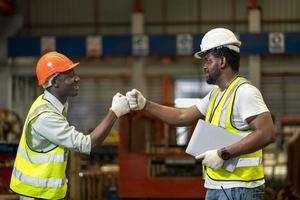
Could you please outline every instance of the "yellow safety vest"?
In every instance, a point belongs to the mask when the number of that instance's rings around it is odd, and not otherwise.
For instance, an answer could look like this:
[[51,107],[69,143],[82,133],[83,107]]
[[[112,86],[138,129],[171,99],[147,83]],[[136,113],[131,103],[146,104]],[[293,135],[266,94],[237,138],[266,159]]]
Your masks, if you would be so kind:
[[31,125],[41,113],[48,112],[54,112],[63,116],[61,113],[57,112],[51,104],[40,95],[36,100],[31,107],[27,116],[22,133],[21,139],[19,144],[18,149],[11,178],[10,186],[11,190],[21,195],[46,199],[61,199],[65,197],[67,190],[67,181],[65,173],[67,162],[66,150],[62,147],[58,146],[46,152],[39,152],[35,151],[28,146],[26,140],[29,135],[28,134],[31,130]]
[[[251,131],[240,130],[235,127],[232,122],[232,115],[235,97],[237,89],[243,84],[249,84],[249,81],[241,77],[237,77],[237,78],[233,80],[220,99],[219,102],[216,102],[216,98],[220,92],[219,88],[214,89],[211,94],[210,101],[210,105],[207,112],[205,120],[206,121],[217,126],[220,126],[220,118],[222,113],[226,114],[225,129],[236,134],[248,133]],[[232,172],[227,171],[222,168],[219,170],[215,170],[206,166],[206,175],[210,178],[217,181],[246,181],[244,182],[260,180],[264,178],[263,167],[261,163],[262,157],[262,149],[258,150],[258,151],[248,154],[241,155],[239,160],[238,167]],[[228,107],[224,107],[225,103],[229,101]],[[259,165],[257,165],[257,161],[260,161]]]

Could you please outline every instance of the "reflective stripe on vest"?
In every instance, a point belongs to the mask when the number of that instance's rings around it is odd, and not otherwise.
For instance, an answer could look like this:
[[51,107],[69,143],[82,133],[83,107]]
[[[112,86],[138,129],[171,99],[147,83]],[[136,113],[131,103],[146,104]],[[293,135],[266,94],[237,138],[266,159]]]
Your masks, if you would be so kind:
[[[250,130],[240,130],[235,127],[232,121],[232,114],[235,96],[237,90],[242,84],[249,83],[246,79],[238,77],[233,80],[226,90],[223,95],[217,103],[216,99],[220,92],[218,88],[212,91],[210,99],[210,105],[205,120],[217,126],[220,126],[220,119],[222,114],[225,114],[226,117],[225,126],[224,128],[229,131],[237,134],[241,134],[243,137],[247,136],[250,132]],[[232,172],[229,172],[224,169],[217,170],[207,167],[206,170],[206,174],[212,179],[218,181],[218,180],[227,181],[250,181],[259,180],[264,178],[262,164],[261,166],[262,154],[262,149],[257,151],[249,154],[241,155],[236,169]],[[225,104],[228,106],[225,109]]]
[[62,114],[55,110],[55,108],[47,101],[43,99],[41,94],[32,105],[26,118],[20,141],[11,179],[10,186],[11,190],[17,193],[25,196],[36,197],[44,199],[61,199],[65,197],[67,189],[65,171],[67,163],[67,158],[65,149],[59,146],[47,152],[37,152],[29,148],[26,142],[26,137],[30,134],[31,128],[31,123],[33,123],[39,115],[45,112],[54,112],[64,117]]
[[244,167],[253,166],[257,166],[261,164],[262,164],[262,157],[255,157],[251,158],[240,158],[237,164],[237,167]]
[[21,173],[18,169],[14,168],[13,171],[13,175],[21,181],[29,184],[32,185],[43,187],[61,187],[66,183],[66,179],[57,179],[51,178],[47,179],[37,178]]

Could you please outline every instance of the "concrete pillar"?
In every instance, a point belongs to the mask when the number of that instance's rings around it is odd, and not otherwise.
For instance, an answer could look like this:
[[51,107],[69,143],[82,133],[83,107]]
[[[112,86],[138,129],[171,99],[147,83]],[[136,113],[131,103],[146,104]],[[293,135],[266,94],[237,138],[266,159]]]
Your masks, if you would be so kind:
[[[248,59],[249,65],[248,63],[249,70],[248,68],[249,74],[249,79],[252,83],[252,84],[258,88],[260,88],[261,80],[261,56],[259,55],[250,55]],[[259,9],[257,8],[253,8],[249,10],[248,17],[249,24],[248,28],[250,33],[257,33],[261,32],[261,13]]]
[[249,74],[248,72],[249,78],[249,79],[253,85],[257,87],[258,89],[260,88],[261,78],[261,59],[260,55],[250,55],[248,58],[249,66],[249,70],[248,68]]
[[140,12],[136,12],[132,14],[131,19],[131,33],[134,34],[144,34],[144,14]]
[[23,25],[23,20],[21,15],[16,15],[12,16],[1,16],[0,19],[1,32],[0,35],[0,61],[6,61],[7,57],[7,41],[8,37],[15,34],[16,32],[20,30]]
[[[146,84],[145,73],[144,58],[142,57],[138,57],[133,59],[132,70],[132,87],[137,89],[141,91],[146,97],[147,95],[147,89]],[[131,31],[132,35],[139,34],[144,34],[144,17],[143,13],[139,12],[136,12],[132,14],[131,21]]]
[[7,41],[8,37],[16,33],[22,27],[23,23],[23,19],[21,15],[14,15],[12,16],[1,16],[0,19],[1,32],[0,35],[0,81],[1,79],[0,88],[0,108],[12,109],[12,76],[10,64],[11,62],[6,62],[10,59],[7,58]]
[[0,66],[0,78],[1,82],[0,87],[0,109],[4,109],[3,108],[12,110],[12,77],[10,68],[11,67],[7,64]]
[[145,73],[144,58],[135,58],[133,63],[132,70],[132,87],[137,89],[139,90],[146,96],[147,91],[146,84]]

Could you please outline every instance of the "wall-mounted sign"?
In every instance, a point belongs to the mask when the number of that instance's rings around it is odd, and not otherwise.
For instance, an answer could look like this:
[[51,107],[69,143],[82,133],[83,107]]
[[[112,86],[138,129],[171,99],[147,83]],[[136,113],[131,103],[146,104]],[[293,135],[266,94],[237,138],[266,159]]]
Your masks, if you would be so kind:
[[178,55],[189,55],[193,54],[193,39],[191,34],[178,34],[176,38],[176,51]]
[[269,33],[269,52],[272,53],[284,53],[285,51],[285,38],[283,33],[277,32],[272,32],[274,33]]
[[102,37],[100,36],[88,36],[86,39],[86,53],[87,57],[98,57],[102,55]]
[[149,53],[149,40],[148,36],[144,35],[134,35],[132,39],[132,52],[134,56],[147,56]]
[[43,54],[47,52],[56,50],[56,38],[53,36],[45,36],[41,37],[40,41],[41,45],[40,46],[40,50],[41,54]]

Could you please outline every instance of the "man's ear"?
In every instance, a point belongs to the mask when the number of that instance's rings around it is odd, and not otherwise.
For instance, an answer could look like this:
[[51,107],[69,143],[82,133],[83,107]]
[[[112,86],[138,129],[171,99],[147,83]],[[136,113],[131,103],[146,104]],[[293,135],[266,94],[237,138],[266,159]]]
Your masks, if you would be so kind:
[[52,86],[56,88],[60,87],[59,86],[58,81],[56,76],[55,78],[53,78],[52,82]]
[[222,56],[220,59],[221,64],[220,62],[221,68],[222,69],[224,69],[225,68],[227,64],[227,60],[225,56]]

